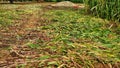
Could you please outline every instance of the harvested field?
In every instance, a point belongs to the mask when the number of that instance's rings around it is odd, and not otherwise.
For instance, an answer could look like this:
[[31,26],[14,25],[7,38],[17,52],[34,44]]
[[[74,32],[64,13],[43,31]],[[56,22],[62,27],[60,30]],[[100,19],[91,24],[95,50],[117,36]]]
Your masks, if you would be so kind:
[[[114,22],[110,23],[110,21],[104,19],[98,18],[85,14],[84,9],[76,9],[78,10],[70,9],[58,9],[60,8],[48,9],[47,7],[52,5],[61,6],[59,5],[60,3],[62,7],[65,4],[61,2],[56,4],[52,3],[40,3],[34,4],[36,3],[30,4],[11,4],[13,5],[8,4],[4,4],[0,5],[0,54],[1,52],[0,59],[0,68],[52,68],[119,68],[120,66],[120,38],[119,31],[120,25]],[[72,6],[76,5],[74,3],[65,1],[67,7],[68,6]]]

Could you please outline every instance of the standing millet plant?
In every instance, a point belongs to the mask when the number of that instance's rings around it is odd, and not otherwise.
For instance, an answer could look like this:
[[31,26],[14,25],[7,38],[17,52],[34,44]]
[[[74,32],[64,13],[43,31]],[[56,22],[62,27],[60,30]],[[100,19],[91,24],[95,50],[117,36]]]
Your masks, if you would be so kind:
[[84,2],[87,6],[86,10],[88,11],[86,12],[89,12],[94,15],[102,18],[114,21],[116,21],[120,22],[120,0],[84,0]]

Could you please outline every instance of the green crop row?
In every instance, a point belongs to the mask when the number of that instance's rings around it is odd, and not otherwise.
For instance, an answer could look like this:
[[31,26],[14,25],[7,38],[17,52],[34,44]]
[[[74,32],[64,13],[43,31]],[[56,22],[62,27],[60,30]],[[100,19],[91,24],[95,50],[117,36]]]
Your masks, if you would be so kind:
[[87,8],[87,12],[89,12],[96,16],[106,19],[114,21],[119,21],[120,23],[120,0],[84,0],[84,2],[87,6],[86,10]]

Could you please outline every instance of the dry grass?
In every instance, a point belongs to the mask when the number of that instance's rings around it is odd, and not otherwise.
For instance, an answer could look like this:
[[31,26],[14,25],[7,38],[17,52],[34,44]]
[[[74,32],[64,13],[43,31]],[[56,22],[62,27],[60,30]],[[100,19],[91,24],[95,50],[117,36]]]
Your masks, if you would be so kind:
[[[12,9],[13,11],[6,12],[6,20],[2,20],[4,21],[8,21],[7,19],[9,18],[8,15],[14,15],[11,13],[16,13],[16,15],[19,15],[18,19],[10,19],[16,24],[11,24],[5,28],[2,25],[0,33],[0,42],[1,48],[0,53],[1,51],[0,62],[0,67],[11,67],[9,68],[15,67],[19,67],[28,68],[32,67],[39,68],[49,68],[47,67],[56,68],[72,68],[70,67],[77,68],[83,68],[81,67],[89,68],[87,67],[94,68],[107,68],[114,67],[119,68],[120,66],[120,58],[119,51],[120,53],[119,46],[120,46],[119,39],[120,35],[116,32],[120,29],[119,28],[115,28],[110,25],[108,25],[109,21],[98,18],[92,17],[88,15],[84,15],[84,11],[82,10],[70,10],[72,9],[67,10],[51,9],[52,10],[48,9],[41,8],[38,4],[35,5],[31,4],[33,5],[28,4],[30,5],[15,5],[11,6],[7,5],[3,5],[2,9],[5,11],[9,9]],[[0,11],[3,15],[5,12]],[[9,45],[5,47],[3,46],[5,46],[4,44]],[[5,8],[9,6],[9,8]]]

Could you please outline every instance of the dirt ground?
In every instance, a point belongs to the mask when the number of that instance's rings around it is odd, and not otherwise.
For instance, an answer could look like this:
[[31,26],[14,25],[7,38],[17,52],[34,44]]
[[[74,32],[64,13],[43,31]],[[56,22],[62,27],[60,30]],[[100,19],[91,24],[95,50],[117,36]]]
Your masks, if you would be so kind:
[[[22,68],[22,64],[27,65],[25,68],[32,68],[33,65],[34,67],[35,68],[45,68],[43,67],[38,67],[40,61],[36,60],[35,59],[40,57],[41,55],[40,51],[42,50],[43,51],[47,51],[51,52],[49,50],[43,49],[40,50],[36,49],[36,50],[31,48],[25,45],[29,44],[27,43],[29,42],[36,43],[36,40],[45,40],[43,41],[48,42],[52,39],[50,37],[46,35],[46,31],[42,30],[38,30],[36,29],[40,27],[41,26],[47,25],[45,24],[41,23],[46,21],[47,20],[42,18],[42,13],[43,15],[46,10],[47,12],[46,7],[46,6],[52,4],[50,3],[40,3],[44,8],[43,10],[38,12],[37,14],[41,15],[40,16],[36,16],[36,13],[25,15],[24,14],[21,20],[15,20],[16,24],[9,26],[6,28],[0,28],[0,68],[16,68],[18,66],[19,66],[18,68]],[[111,68],[111,65],[107,64],[106,65],[101,63],[99,63],[94,66],[96,68]],[[77,64],[77,63],[73,63],[74,66],[74,64],[77,66],[74,68],[82,68],[82,66],[78,65]],[[114,68],[119,68],[117,64],[112,66],[114,66]],[[42,62],[45,63],[48,61],[52,61],[50,60],[46,60]],[[66,68],[70,68],[69,66],[67,67],[66,65]],[[55,68],[55,66],[52,67]],[[40,23],[37,22],[42,22]],[[60,59],[62,59],[61,57]]]

